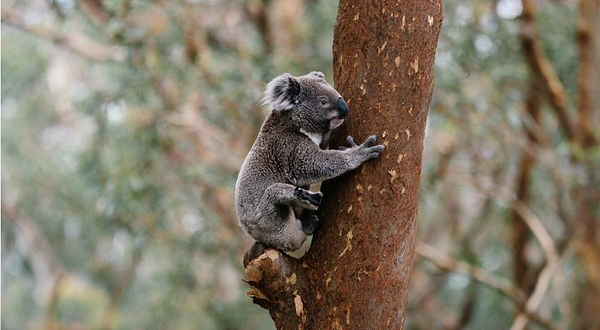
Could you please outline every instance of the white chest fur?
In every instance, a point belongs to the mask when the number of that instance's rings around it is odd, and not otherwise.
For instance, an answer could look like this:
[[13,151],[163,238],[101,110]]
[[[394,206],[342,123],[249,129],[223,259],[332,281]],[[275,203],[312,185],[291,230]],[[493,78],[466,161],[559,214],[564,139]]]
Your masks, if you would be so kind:
[[323,134],[316,133],[312,133],[308,132],[303,129],[300,129],[301,132],[307,136],[318,146],[320,146],[321,142],[322,142]]

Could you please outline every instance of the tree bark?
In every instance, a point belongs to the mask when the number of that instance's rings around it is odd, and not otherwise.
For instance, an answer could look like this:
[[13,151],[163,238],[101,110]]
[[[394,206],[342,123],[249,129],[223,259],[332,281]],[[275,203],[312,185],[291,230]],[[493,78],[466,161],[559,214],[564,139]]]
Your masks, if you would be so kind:
[[332,136],[332,147],[343,145],[347,135],[353,135],[357,142],[374,133],[387,148],[378,159],[364,164],[359,170],[323,184],[324,200],[320,207],[319,215],[323,223],[315,234],[311,249],[303,259],[297,260],[274,250],[268,250],[248,265],[245,271],[251,289],[248,293],[256,303],[268,309],[278,329],[401,329],[405,318],[415,241],[419,186],[425,124],[434,84],[433,65],[442,18],[442,1],[355,1],[341,0],[334,32],[334,86],[346,98],[351,110],[346,123]]

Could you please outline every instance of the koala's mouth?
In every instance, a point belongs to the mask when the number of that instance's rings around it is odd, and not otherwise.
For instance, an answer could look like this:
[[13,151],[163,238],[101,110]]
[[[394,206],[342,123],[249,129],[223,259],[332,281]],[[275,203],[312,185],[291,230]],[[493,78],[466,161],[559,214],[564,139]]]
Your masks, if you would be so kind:
[[330,129],[334,129],[340,126],[344,121],[344,119],[342,118],[332,118],[330,122]]

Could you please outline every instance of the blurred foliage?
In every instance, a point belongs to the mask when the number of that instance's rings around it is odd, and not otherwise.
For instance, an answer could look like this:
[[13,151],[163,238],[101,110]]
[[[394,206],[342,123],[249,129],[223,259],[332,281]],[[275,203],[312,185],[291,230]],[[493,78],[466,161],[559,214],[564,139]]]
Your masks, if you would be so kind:
[[[5,0],[2,7],[2,329],[51,329],[58,324],[67,329],[273,329],[269,316],[246,297],[240,258],[252,242],[238,227],[233,205],[233,190],[237,172],[266,114],[259,104],[264,83],[280,72],[300,74],[319,69],[331,80],[331,43],[338,1],[204,0],[171,1],[91,0]],[[428,124],[423,170],[419,237],[476,266],[511,279],[509,205],[488,191],[512,192],[523,142],[524,103],[529,75],[518,41],[520,1],[510,0],[491,2],[447,0],[436,62],[436,87]],[[514,316],[514,304],[493,290],[457,273],[443,273],[425,259],[417,259],[413,276],[411,306],[406,329],[450,328],[469,299],[476,302],[464,327],[474,329],[508,329]],[[547,161],[533,170],[530,206],[557,241],[565,240],[567,231],[555,201],[564,198],[571,214],[575,205],[567,192],[585,183],[586,173],[570,161],[570,149],[550,112],[544,110],[543,121],[556,148],[548,151]],[[544,3],[539,12],[541,41],[569,94],[569,105],[575,105],[577,57],[574,2]],[[545,303],[554,321],[568,322],[575,296],[563,289]],[[578,281],[578,263],[567,259],[562,286]],[[528,249],[532,265],[541,266],[544,255],[533,239]],[[562,181],[556,183],[556,168]],[[424,294],[436,287],[429,298]]]

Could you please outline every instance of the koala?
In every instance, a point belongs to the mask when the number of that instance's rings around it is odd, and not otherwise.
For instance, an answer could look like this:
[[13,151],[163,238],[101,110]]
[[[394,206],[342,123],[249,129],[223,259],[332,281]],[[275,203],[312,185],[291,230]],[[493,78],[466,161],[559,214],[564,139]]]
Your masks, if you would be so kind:
[[286,252],[292,252],[300,249],[307,236],[313,234],[320,221],[315,213],[322,200],[322,193],[309,191],[309,185],[331,179],[358,167],[367,160],[377,158],[384,149],[384,145],[374,145],[377,137],[371,136],[361,145],[356,144],[351,136],[346,137],[349,146],[334,150],[326,149],[331,131],[343,123],[349,112],[349,107],[340,94],[326,81],[323,72],[312,72],[307,75],[296,77],[286,73],[277,77],[267,84],[264,94],[263,104],[268,105],[270,111],[261,128],[257,138],[242,165],[235,187],[235,205],[241,227],[259,243]]

